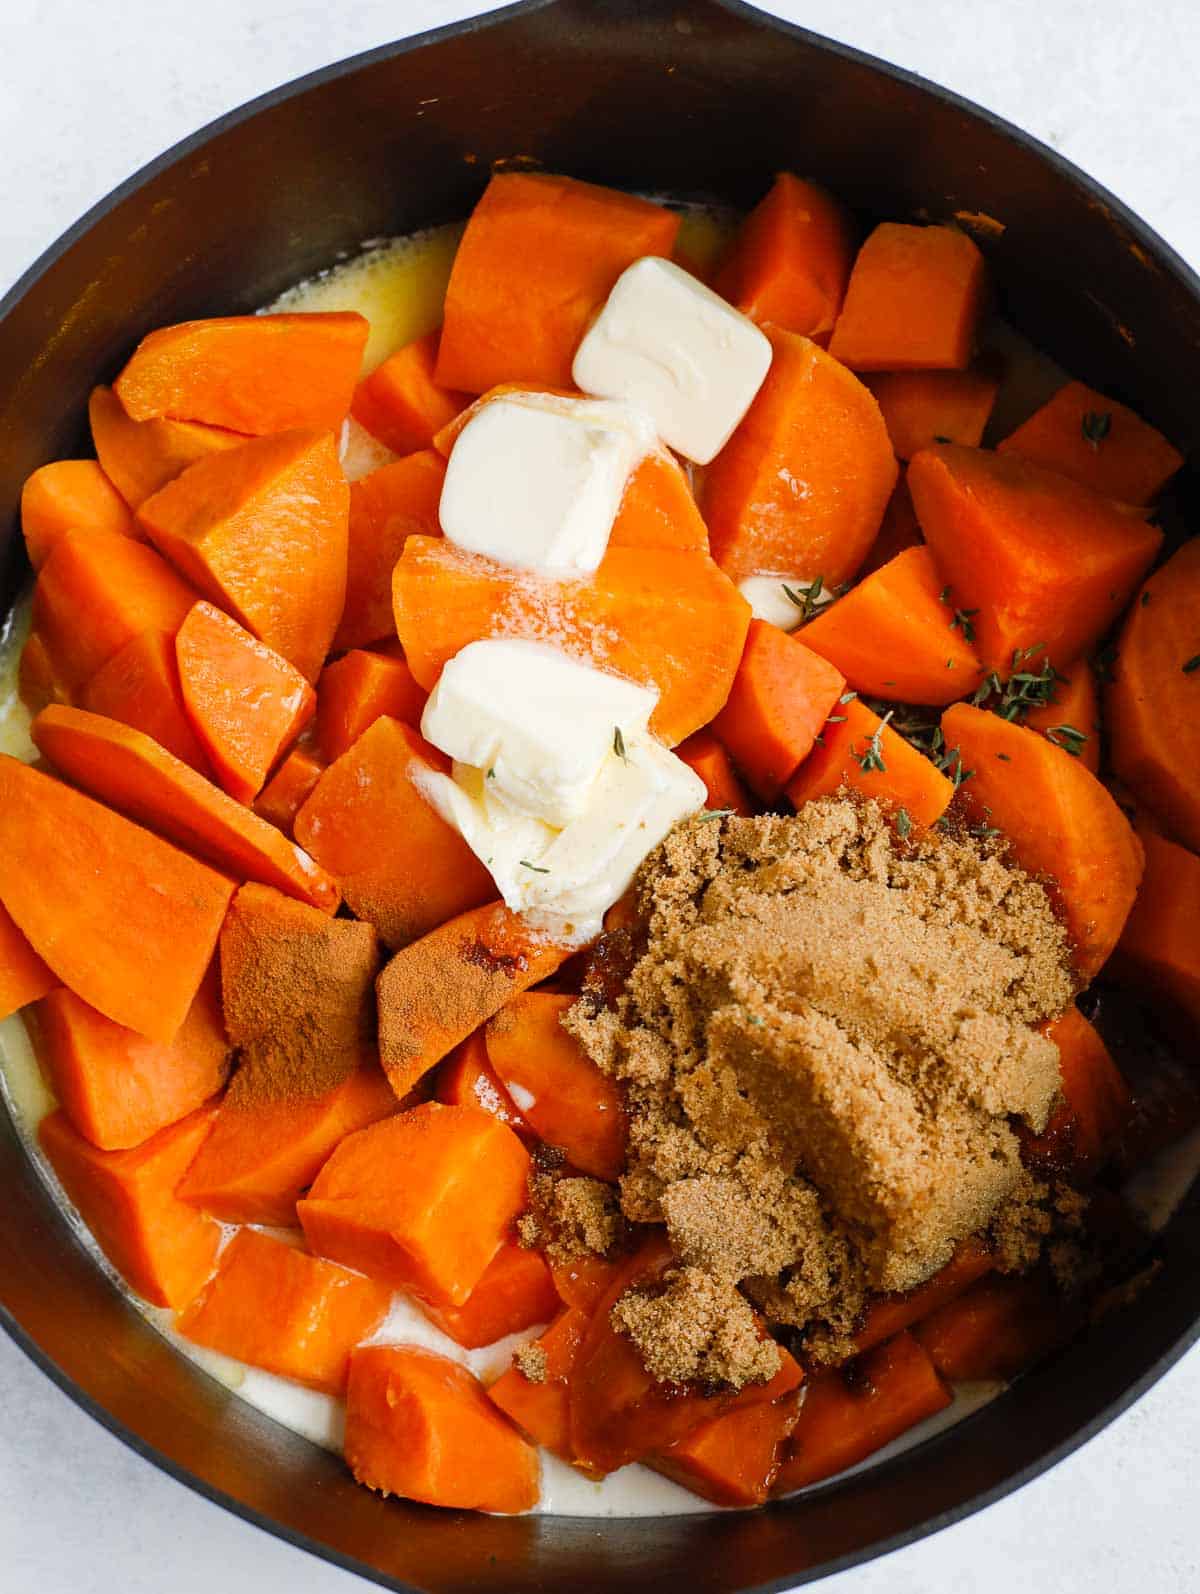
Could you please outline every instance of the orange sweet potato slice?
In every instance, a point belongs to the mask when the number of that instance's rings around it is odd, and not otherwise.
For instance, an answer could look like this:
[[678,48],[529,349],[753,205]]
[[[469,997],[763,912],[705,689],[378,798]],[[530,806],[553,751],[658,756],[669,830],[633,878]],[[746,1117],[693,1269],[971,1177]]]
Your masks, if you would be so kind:
[[980,444],[999,386],[999,377],[989,369],[964,370],[910,370],[879,373],[865,380],[878,401],[896,456],[905,461],[923,449],[944,442],[976,447]]
[[805,759],[847,685],[838,669],[799,640],[764,621],[754,620],[750,625],[745,650],[726,703],[713,722],[714,731],[753,790],[765,801],[774,801],[798,765]]
[[570,1436],[570,1380],[578,1363],[590,1320],[590,1311],[577,1307],[566,1307],[536,1342],[543,1355],[545,1376],[540,1382],[529,1379],[515,1364],[488,1388],[489,1399],[534,1443],[569,1461],[573,1459]]
[[1059,472],[1121,503],[1150,505],[1183,464],[1183,457],[1166,438],[1131,409],[1075,380],[1064,385],[1038,410],[998,445],[998,452],[1012,454]]
[[316,730],[321,753],[326,763],[332,763],[351,747],[382,715],[396,719],[418,729],[427,694],[416,682],[404,659],[356,648],[326,667],[319,680]]
[[1083,1180],[1096,1172],[1115,1148],[1132,1116],[1132,1095],[1097,1031],[1074,1006],[1045,1030],[1059,1048],[1062,1098],[1041,1134],[1034,1137],[1023,1124],[1019,1127],[1024,1161],[1037,1170]]
[[832,329],[842,304],[854,256],[852,225],[843,207],[821,187],[785,172],[777,174],[769,192],[743,221],[716,278],[715,289],[756,322],[771,323],[809,338],[827,335]]
[[609,538],[609,548],[659,548],[708,553],[709,547],[708,531],[685,474],[676,459],[665,451],[647,454],[629,477]]
[[644,255],[671,255],[679,225],[678,213],[614,190],[554,174],[518,172],[494,175],[474,209],[458,249],[447,290],[435,377],[439,386],[479,394],[502,382],[523,381],[554,386],[570,385],[573,356],[594,310],[598,309],[625,268]]
[[650,728],[671,746],[708,722],[725,701],[739,660],[750,617],[750,607],[706,554],[687,550],[612,547],[592,577],[574,581],[547,580],[483,560],[441,539],[409,538],[394,573],[393,588],[397,630],[415,679],[430,691],[446,662],[470,642],[497,635],[524,635],[555,642],[586,662],[656,688],[660,695]]
[[892,701],[943,706],[970,693],[979,685],[984,670],[952,608],[940,598],[945,585],[928,548],[909,548],[861,581],[848,594],[822,609],[804,628],[803,645],[833,664],[855,690]]
[[70,701],[71,693],[51,656],[43,638],[34,630],[27,638],[22,648],[18,668],[18,694],[21,702],[32,715],[50,704]]
[[906,477],[902,476],[890,497],[879,532],[864,561],[860,571],[860,580],[884,565],[904,550],[923,545],[923,538],[907,485]]
[[1065,670],[1103,635],[1129,600],[1161,546],[1162,533],[1131,511],[1051,471],[1014,457],[947,445],[921,451],[910,464],[907,478],[921,528],[947,585],[951,604],[970,618],[977,651],[985,666],[1007,678],[1014,668],[1014,653],[1040,647],[1057,668]]
[[775,328],[767,328],[774,350],[773,363],[750,409],[723,450],[706,470],[700,499],[714,558],[735,582],[759,573],[777,573],[808,582],[820,575],[831,588],[853,578],[877,534],[899,469],[877,400],[855,376],[809,339]]
[[445,468],[442,456],[429,448],[383,466],[350,484],[346,602],[333,643],[335,650],[361,647],[395,636],[391,590],[393,569],[409,535],[441,536],[438,512]]
[[0,1020],[47,995],[58,984],[54,973],[34,950],[4,907],[0,902]]
[[609,1320],[613,1305],[631,1286],[649,1283],[677,1264],[664,1237],[655,1234],[622,1269],[595,1309],[570,1387],[570,1444],[576,1459],[588,1470],[601,1475],[675,1443],[702,1423],[730,1409],[743,1409],[780,1398],[798,1387],[803,1374],[793,1358],[781,1348],[779,1370],[768,1383],[748,1385],[736,1394],[728,1390],[713,1393],[656,1384],[631,1340],[616,1331]]
[[552,1319],[559,1307],[558,1296],[548,1266],[541,1255],[512,1242],[504,1242],[465,1303],[460,1306],[425,1306],[426,1315],[451,1338],[466,1348],[479,1348]]
[[783,1447],[796,1427],[801,1407],[800,1390],[777,1401],[731,1411],[701,1424],[670,1447],[646,1458],[650,1467],[714,1504],[730,1507],[752,1507],[764,1504],[780,1469]]
[[946,745],[960,750],[963,767],[973,772],[958,793],[969,820],[998,829],[1010,844],[1016,862],[1030,874],[1047,879],[1049,895],[1067,930],[1078,975],[1085,982],[1095,975],[1115,945],[1134,901],[1143,868],[1143,849],[1121,809],[1095,776],[1077,759],[1033,731],[964,703],[946,709],[941,722]]
[[352,1356],[346,1414],[345,1457],[357,1481],[379,1492],[441,1506],[509,1514],[529,1511],[537,1502],[540,1490],[538,1456],[489,1400],[481,1384],[464,1368],[434,1353],[410,1347],[370,1346],[358,1349]]
[[239,802],[251,803],[286,748],[299,735],[316,710],[316,693],[297,669],[213,605],[203,599],[194,606],[177,633],[175,646],[184,703],[220,785]]
[[952,1396],[925,1350],[910,1333],[901,1333],[868,1353],[848,1371],[834,1370],[812,1378],[786,1455],[771,1491],[777,1495],[787,1494],[843,1471],[950,1404]]
[[931,826],[946,810],[955,791],[952,780],[893,730],[889,725],[856,698],[840,704],[821,733],[822,742],[815,746],[786,785],[786,791],[795,808],[814,798],[833,795],[844,787],[897,809],[918,825]]
[[[295,835],[336,881],[352,911],[375,926],[386,945],[401,947],[469,908],[488,902],[495,890],[489,874],[458,834],[425,799],[413,777],[425,768],[448,769],[448,762],[413,730],[396,719],[381,716],[323,774],[295,820]],[[388,836],[388,846],[380,846],[380,836]]]
[[469,395],[440,386],[434,378],[440,332],[435,330],[395,351],[358,384],[350,409],[355,420],[394,453],[404,455],[428,448],[435,434],[469,404]]
[[231,1043],[243,1052],[242,1069],[259,1095],[294,1101],[320,1093],[324,1086],[348,1077],[360,1062],[370,1060],[375,1023],[373,985],[379,962],[378,938],[370,924],[338,918],[262,884],[250,883],[240,887],[230,907],[220,935],[221,982],[225,1024]]
[[223,1252],[215,1275],[178,1318],[176,1328],[186,1339],[329,1395],[341,1395],[346,1387],[352,1350],[378,1327],[389,1309],[391,1292],[384,1286],[252,1229],[241,1229]]
[[336,312],[240,316],[193,321],[158,329],[144,337],[113,386],[128,415],[137,422],[159,417],[198,422],[256,436],[299,428],[333,429],[339,426],[349,410],[369,330],[367,319],[355,313]]
[[738,775],[724,746],[711,731],[703,730],[695,733],[675,749],[678,755],[705,783],[707,809],[716,811],[727,810],[742,817],[755,813],[754,802]]
[[325,767],[324,762],[310,746],[299,745],[290,752],[260,793],[253,806],[257,815],[291,837],[296,817],[314,789]]
[[1068,678],[1055,682],[1049,702],[1035,706],[1024,712],[1023,723],[1075,755],[1094,775],[1099,772],[1101,761],[1101,726],[1098,694],[1094,673],[1082,660],[1073,667]]
[[961,369],[968,364],[986,288],[984,257],[966,234],[947,227],[882,223],[867,237],[854,262],[845,297],[829,346],[832,355],[855,370]]
[[245,434],[193,422],[156,418],[134,421],[112,389],[100,386],[92,391],[88,409],[93,441],[99,462],[127,505],[134,510],[196,460],[245,442]]
[[391,959],[377,981],[380,1056],[396,1094],[402,1097],[434,1066],[514,996],[551,976],[572,951],[529,930],[521,919],[497,901],[464,912],[404,948]]
[[498,1078],[489,1059],[484,1029],[475,1031],[463,1041],[439,1067],[437,1076],[436,1099],[448,1105],[476,1107],[492,1113],[520,1134],[527,1136],[530,1132],[522,1116]]
[[40,571],[34,591],[33,622],[51,660],[57,677],[72,691],[80,687],[129,642],[149,630],[173,636],[196,599],[196,593],[158,553],[131,538],[110,533],[74,531],[59,540]]
[[339,464],[334,437],[328,432],[297,430],[255,439],[198,461],[139,506],[138,522],[154,544],[205,595],[313,681],[323,662],[343,611],[346,587],[349,490]]
[[942,1377],[951,1381],[1008,1379],[1015,1377],[1072,1334],[1079,1318],[1040,1277],[988,1276],[923,1320],[914,1330],[914,1337]]
[[1105,712],[1113,769],[1166,830],[1194,852],[1200,852],[1200,792],[1196,776],[1200,762],[1200,537],[1189,540],[1147,581],[1138,600],[1131,606],[1118,640],[1111,680],[1105,690]]
[[1135,903],[1122,930],[1114,965],[1121,978],[1137,985],[1164,1004],[1170,1016],[1181,1019],[1189,1040],[1200,1034],[1200,939],[1195,931],[1200,919],[1200,858],[1145,826],[1138,831],[1145,852],[1145,871]]
[[85,795],[10,757],[0,757],[0,901],[31,945],[66,986],[110,1019],[164,1045],[172,1041],[188,1013],[209,965],[234,885],[230,880]]
[[958,1245],[951,1260],[924,1283],[909,1291],[872,1297],[854,1338],[854,1355],[868,1351],[918,1322],[947,1301],[956,1297],[993,1269],[996,1255],[978,1238],[969,1237]]
[[[310,857],[271,826],[138,731],[79,709],[53,705],[37,716],[31,734],[42,752],[63,774],[96,797],[211,862],[238,880],[256,880],[333,913],[340,901],[335,883]],[[168,931],[162,944],[165,952],[173,939]]]
[[499,1250],[515,1217],[526,1207],[529,1155],[513,1131],[487,1112],[429,1102],[380,1121],[345,1138],[334,1151],[297,1209],[310,1249],[438,1305],[463,1307]]
[[75,1129],[101,1150],[125,1150],[135,1146],[199,1108],[221,1089],[227,1075],[230,1052],[223,1025],[216,978],[206,978],[173,1042],[164,1046],[112,1022],[65,988],[53,989],[37,1006],[30,1023],[36,1054],[45,1078]]
[[176,1198],[175,1189],[210,1126],[213,1108],[204,1108],[153,1136],[135,1149],[100,1151],[78,1133],[61,1110],[48,1115],[38,1128],[39,1143],[55,1172],[109,1262],[136,1293],[154,1305],[181,1309],[196,1295],[213,1270],[221,1237],[220,1226]]
[[625,1166],[627,1123],[623,1097],[617,1085],[592,1062],[562,1026],[562,1017],[576,998],[530,991],[514,996],[488,1023],[485,1034],[489,1060],[508,1096],[523,1103],[521,1116],[544,1142],[563,1151],[569,1163],[582,1172],[602,1180],[616,1181]]
[[148,631],[132,638],[89,679],[78,695],[79,705],[88,712],[118,721],[145,733],[171,754],[207,778],[211,768],[185,707],[174,641],[168,633]]
[[246,1223],[280,1227],[297,1226],[296,1204],[334,1150],[346,1136],[393,1114],[399,1105],[377,1063],[363,1064],[339,1084],[319,1096],[295,1100],[253,1100],[235,1078],[218,1110],[213,1126],[177,1190],[180,1199],[226,1223]]
[[42,466],[26,479],[21,494],[21,521],[27,554],[34,569],[39,570],[58,541],[70,531],[99,532],[136,538],[138,534],[128,505],[96,460],[60,460]]
[[609,1259],[588,1253],[565,1260],[552,1260],[550,1264],[557,1291],[565,1307],[579,1307],[590,1316],[598,1303],[610,1288],[622,1263],[621,1259]]

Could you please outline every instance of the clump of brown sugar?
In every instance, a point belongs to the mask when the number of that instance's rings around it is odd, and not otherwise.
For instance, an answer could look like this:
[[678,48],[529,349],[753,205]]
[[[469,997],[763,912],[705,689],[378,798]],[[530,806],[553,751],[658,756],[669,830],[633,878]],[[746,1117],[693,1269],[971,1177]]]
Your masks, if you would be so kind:
[[236,894],[220,935],[220,959],[224,1016],[229,1042],[241,1051],[241,1063],[231,1088],[241,1105],[312,1098],[333,1089],[374,1052],[374,984],[379,962],[378,936],[368,923],[333,917],[264,885],[246,884]]
[[[564,1020],[592,1058],[625,1085],[630,1117],[629,1160],[620,1190],[624,1214],[637,1222],[663,1222],[685,1276],[700,1273],[728,1298],[748,1294],[771,1319],[822,1335],[832,1355],[846,1348],[870,1291],[911,1289],[948,1261],[958,1240],[987,1228],[1015,1194],[1023,1175],[1012,1117],[1040,1131],[1059,1090],[1058,1050],[1035,1026],[1063,1011],[1072,995],[1065,938],[1041,885],[1014,867],[989,843],[934,834],[901,842],[878,806],[838,797],[808,804],[794,817],[693,821],[676,829],[644,865],[637,884],[645,947],[615,1002],[585,997]],[[682,1329],[681,1296],[668,1291],[625,1312],[621,1321],[659,1368],[671,1358],[646,1346],[679,1342],[674,1377],[687,1378],[698,1357]],[[761,1376],[761,1368],[726,1357],[725,1380],[737,1384]],[[696,1317],[713,1339],[710,1295]],[[693,1277],[685,1298],[701,1300]]]
[[608,1256],[621,1242],[627,1229],[613,1187],[591,1177],[563,1174],[545,1158],[535,1164],[529,1179],[529,1210],[518,1220],[518,1238],[524,1247],[543,1250],[551,1260],[564,1262],[587,1255]]

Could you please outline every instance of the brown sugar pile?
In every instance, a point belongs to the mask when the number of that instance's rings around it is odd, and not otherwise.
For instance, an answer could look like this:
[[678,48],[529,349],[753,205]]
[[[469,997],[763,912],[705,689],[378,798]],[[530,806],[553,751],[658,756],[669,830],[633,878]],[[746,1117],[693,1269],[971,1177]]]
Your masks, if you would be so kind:
[[241,1063],[230,1092],[241,1105],[317,1097],[335,1088],[374,1052],[374,982],[380,959],[377,932],[367,923],[333,917],[264,885],[246,884],[235,895],[220,936],[220,960],[224,1016],[229,1042],[241,1051]]
[[658,1376],[744,1382],[768,1376],[760,1340],[744,1333],[747,1295],[776,1323],[799,1327],[831,1356],[844,1353],[869,1291],[911,1289],[948,1261],[957,1242],[994,1224],[1045,1226],[1045,1214],[1030,1197],[1011,1118],[1041,1130],[1059,1088],[1057,1048],[1034,1027],[1062,1012],[1073,995],[1065,939],[1041,885],[1008,863],[992,844],[937,834],[900,843],[878,806],[840,797],[808,804],[794,817],[693,821],[676,829],[644,866],[637,885],[644,947],[616,1001],[584,997],[564,1021],[592,1058],[626,1086],[631,1143],[620,1203],[628,1220],[664,1223],[680,1266],[663,1290],[619,1302],[620,1322]]

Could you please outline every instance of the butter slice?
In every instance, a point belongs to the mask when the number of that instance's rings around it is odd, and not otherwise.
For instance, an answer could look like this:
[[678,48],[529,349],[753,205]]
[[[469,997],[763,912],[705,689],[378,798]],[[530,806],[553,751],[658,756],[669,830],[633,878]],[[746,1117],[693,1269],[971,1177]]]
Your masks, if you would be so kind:
[[451,451],[439,505],[439,520],[446,538],[458,546],[503,563],[559,577],[593,572],[602,562],[628,479],[644,455],[658,445],[650,420],[617,403],[533,393],[507,395],[488,402],[465,424]]
[[425,738],[456,762],[482,771],[490,796],[504,800],[525,818],[561,828],[589,808],[592,786],[619,737],[628,743],[645,731],[657,702],[657,692],[578,661],[553,646],[523,639],[494,639],[471,643],[448,661],[426,704],[420,727]]
[[683,269],[666,259],[648,256],[634,262],[622,274],[579,347],[573,363],[573,379],[584,392],[627,402],[649,414],[663,442],[695,463],[707,464],[723,447],[753,401],[771,365],[772,347],[764,333],[748,318]]

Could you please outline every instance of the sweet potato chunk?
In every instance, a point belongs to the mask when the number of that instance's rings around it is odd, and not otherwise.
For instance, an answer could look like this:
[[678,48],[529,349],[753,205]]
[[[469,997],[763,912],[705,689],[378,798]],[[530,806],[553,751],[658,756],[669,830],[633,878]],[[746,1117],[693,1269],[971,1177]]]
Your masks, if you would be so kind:
[[342,615],[346,590],[349,490],[340,467],[335,440],[328,431],[294,430],[259,438],[196,462],[139,507],[138,522],[153,543],[201,592],[297,668],[310,682],[317,676]]
[[808,339],[772,327],[773,362],[761,389],[730,441],[706,470],[701,496],[713,557],[735,582],[763,572],[808,582],[820,575],[830,589],[854,577],[878,531],[899,468],[876,399],[853,374]]
[[342,1140],[296,1209],[312,1250],[439,1305],[463,1307],[499,1250],[512,1222],[525,1205],[529,1155],[512,1131],[488,1113],[429,1102],[376,1123]]
[[352,1350],[375,1330],[389,1309],[391,1293],[387,1287],[254,1230],[242,1228],[223,1252],[215,1276],[179,1317],[177,1331],[194,1342],[330,1395],[339,1395],[346,1389]]
[[359,1482],[386,1495],[395,1495],[431,1504],[506,1514],[530,1510],[537,1502],[540,1487],[537,1456],[489,1400],[483,1388],[465,1368],[427,1351],[409,1347],[369,1346],[357,1350],[351,1360],[344,1449],[348,1465]]
[[356,648],[326,667],[319,680],[316,732],[323,759],[330,764],[347,751],[382,715],[397,719],[418,730],[427,694],[417,683],[403,659]]
[[552,386],[570,385],[572,360],[593,311],[600,306],[625,268],[644,255],[671,255],[679,225],[678,214],[633,196],[566,177],[540,173],[517,172],[494,175],[473,211],[456,256],[447,291],[435,376],[439,386],[479,394],[502,382],[523,381]]
[[441,455],[432,449],[425,448],[378,468],[350,484],[347,580],[344,606],[334,639],[335,650],[363,647],[396,634],[392,609],[392,572],[409,535],[441,536],[438,511],[446,468]]
[[173,637],[160,631],[148,631],[134,637],[87,681],[79,694],[79,706],[93,714],[120,722],[146,734],[172,755],[206,778],[210,775],[209,762],[185,707]]
[[6,755],[0,761],[0,901],[33,948],[66,986],[108,1018],[164,1045],[172,1042],[195,998],[212,957],[220,927],[234,889],[233,882],[101,804]]
[[1063,1302],[1044,1279],[1033,1276],[994,1275],[983,1279],[924,1319],[914,1330],[914,1336],[941,1376],[952,1381],[1007,1379],[1015,1377],[1071,1335],[1078,1323],[1078,1312]]
[[230,1051],[223,1026],[216,978],[206,978],[173,1042],[168,1045],[151,1041],[109,1020],[63,986],[45,996],[31,1016],[32,1039],[41,1069],[61,1106],[79,1133],[103,1151],[133,1148],[200,1107],[218,1092],[226,1080]]
[[286,747],[299,735],[316,709],[316,693],[299,671],[213,605],[203,600],[194,605],[175,638],[183,700],[221,786],[239,802],[251,803]]
[[[787,1455],[777,1476],[772,1493],[786,1494],[838,1473],[859,1462],[912,1427],[949,1405],[952,1397],[924,1349],[911,1334],[902,1333],[869,1352],[850,1371],[833,1370],[811,1379]],[[946,1310],[957,1308],[957,1300]]]
[[531,1380],[515,1364],[488,1388],[488,1396],[530,1440],[568,1461],[573,1459],[570,1435],[570,1380],[578,1364],[590,1319],[589,1310],[568,1305],[555,1319],[537,1342],[544,1361],[544,1378],[540,1381]]
[[944,713],[941,724],[947,747],[958,747],[964,767],[973,773],[960,788],[960,800],[971,822],[997,828],[1010,844],[1017,863],[1032,875],[1047,878],[1050,897],[1067,930],[1077,972],[1085,982],[1095,975],[1114,947],[1133,904],[1143,869],[1143,849],[1126,818],[1110,794],[1080,761],[1035,732],[967,704],[955,704]]
[[798,765],[807,757],[847,685],[838,668],[796,638],[763,620],[751,621],[746,646],[725,705],[713,722],[713,729],[756,794],[765,801],[773,803]]
[[917,824],[930,826],[944,813],[954,794],[954,783],[926,757],[891,729],[889,725],[856,698],[840,703],[821,733],[822,741],[806,757],[787,784],[786,793],[797,809],[806,801],[838,792],[843,786],[896,808],[898,823],[900,812]]
[[291,751],[265,786],[253,805],[255,813],[290,837],[293,832],[295,818],[314,789],[326,765],[310,746],[300,745]]
[[48,994],[58,984],[54,973],[34,950],[4,907],[0,903],[0,1019],[7,1018],[14,1012]]
[[61,460],[44,465],[30,475],[24,483],[21,498],[21,521],[28,559],[35,570],[40,569],[59,540],[73,530],[136,537],[137,532],[127,503],[95,460]]
[[867,378],[866,383],[878,401],[896,456],[903,461],[938,443],[954,443],[976,448],[980,444],[1000,384],[997,375],[987,368],[960,371],[920,370],[883,372]]
[[781,1464],[783,1446],[795,1428],[801,1408],[800,1391],[770,1403],[763,1403],[729,1412],[701,1424],[671,1446],[647,1458],[650,1467],[718,1506],[751,1507],[765,1503]]
[[292,1101],[323,1093],[323,1089],[346,1078],[372,1054],[375,1023],[373,984],[379,961],[378,938],[370,924],[334,917],[262,884],[248,883],[236,893],[220,935],[221,981],[225,1022],[231,1043],[243,1052],[242,1065],[259,1092]]
[[142,421],[132,419],[115,393],[107,387],[96,387],[89,400],[89,417],[93,440],[99,462],[127,505],[133,510],[198,459],[235,446],[247,440],[243,433],[188,421],[153,418]]
[[544,1142],[561,1150],[575,1169],[599,1179],[615,1182],[624,1168],[627,1132],[626,1112],[620,1090],[583,1052],[576,1041],[563,1029],[561,1019],[576,998],[531,991],[513,997],[489,1022],[485,1031],[488,1057],[502,1086],[511,1098],[523,1101],[522,1117]]
[[922,451],[910,463],[907,478],[920,524],[947,587],[948,601],[971,620],[979,659],[1006,679],[1016,666],[1013,655],[1039,649],[1062,671],[1099,640],[1125,606],[1162,545],[1162,533],[1129,510],[1055,473],[1012,456],[945,445]]
[[466,1348],[479,1348],[548,1320],[558,1311],[559,1301],[550,1271],[540,1253],[506,1241],[491,1262],[465,1303],[460,1306],[425,1305],[426,1314],[451,1338]]
[[1183,457],[1160,432],[1129,408],[1075,380],[1064,385],[1046,403],[997,446],[1000,453],[1010,453],[1057,471],[1119,502],[1141,505],[1150,504],[1183,464]]
[[378,1065],[372,1062],[357,1069],[332,1090],[296,1101],[251,1100],[236,1076],[219,1108],[213,1126],[177,1191],[181,1199],[226,1223],[249,1223],[280,1227],[297,1227],[296,1204],[338,1144],[348,1135],[396,1112],[399,1105]]
[[877,226],[861,247],[852,269],[842,309],[829,342],[831,355],[856,370],[960,369],[968,365],[986,287],[985,263],[979,249],[966,234],[947,227],[884,223]]
[[340,900],[334,881],[308,856],[269,825],[140,732],[81,710],[55,706],[42,711],[31,730],[38,747],[63,774],[113,807],[164,834],[239,880],[256,880],[332,913]]
[[843,300],[853,258],[852,226],[845,209],[824,189],[784,171],[776,176],[768,193],[744,219],[715,281],[716,290],[756,322],[774,324],[807,337],[823,337],[832,330]]
[[59,540],[41,570],[34,590],[33,621],[58,676],[69,691],[79,688],[130,641],[147,631],[158,631],[173,637],[197,597],[195,592],[154,550],[130,538],[107,532],[72,531]]
[[727,810],[742,817],[755,813],[754,801],[739,777],[724,746],[711,731],[703,730],[695,733],[676,748],[677,755],[703,780],[706,790],[706,807],[713,811]]
[[132,1149],[102,1152],[76,1132],[63,1112],[52,1113],[39,1125],[39,1143],[67,1193],[110,1263],[135,1292],[154,1305],[182,1309],[196,1294],[213,1270],[221,1235],[220,1226],[176,1198],[175,1189],[210,1126],[213,1108],[204,1108]]
[[369,330],[366,318],[355,313],[299,313],[226,317],[186,322],[153,331],[142,340],[113,386],[129,417],[140,422],[156,417],[201,422],[243,433],[264,434],[306,427],[329,429],[339,427],[349,409]]
[[1122,978],[1129,979],[1161,1001],[1189,1035],[1200,1034],[1200,936],[1196,935],[1200,917],[1200,858],[1145,826],[1138,830],[1145,854],[1145,870],[1134,905],[1122,929],[1115,962]]
[[357,385],[350,411],[356,421],[394,453],[404,455],[428,448],[435,434],[469,404],[469,395],[440,386],[434,378],[440,333],[435,330],[397,349]]
[[1020,1130],[1024,1160],[1035,1169],[1083,1180],[1096,1172],[1116,1146],[1131,1118],[1132,1095],[1097,1031],[1074,1006],[1059,1019],[1046,1027],[1046,1032],[1059,1048],[1062,1098],[1041,1135],[1033,1136],[1022,1126]]
[[389,962],[377,981],[380,1057],[397,1096],[403,1096],[432,1068],[515,995],[551,976],[572,951],[528,930],[521,918],[496,901],[460,914],[402,949]]

